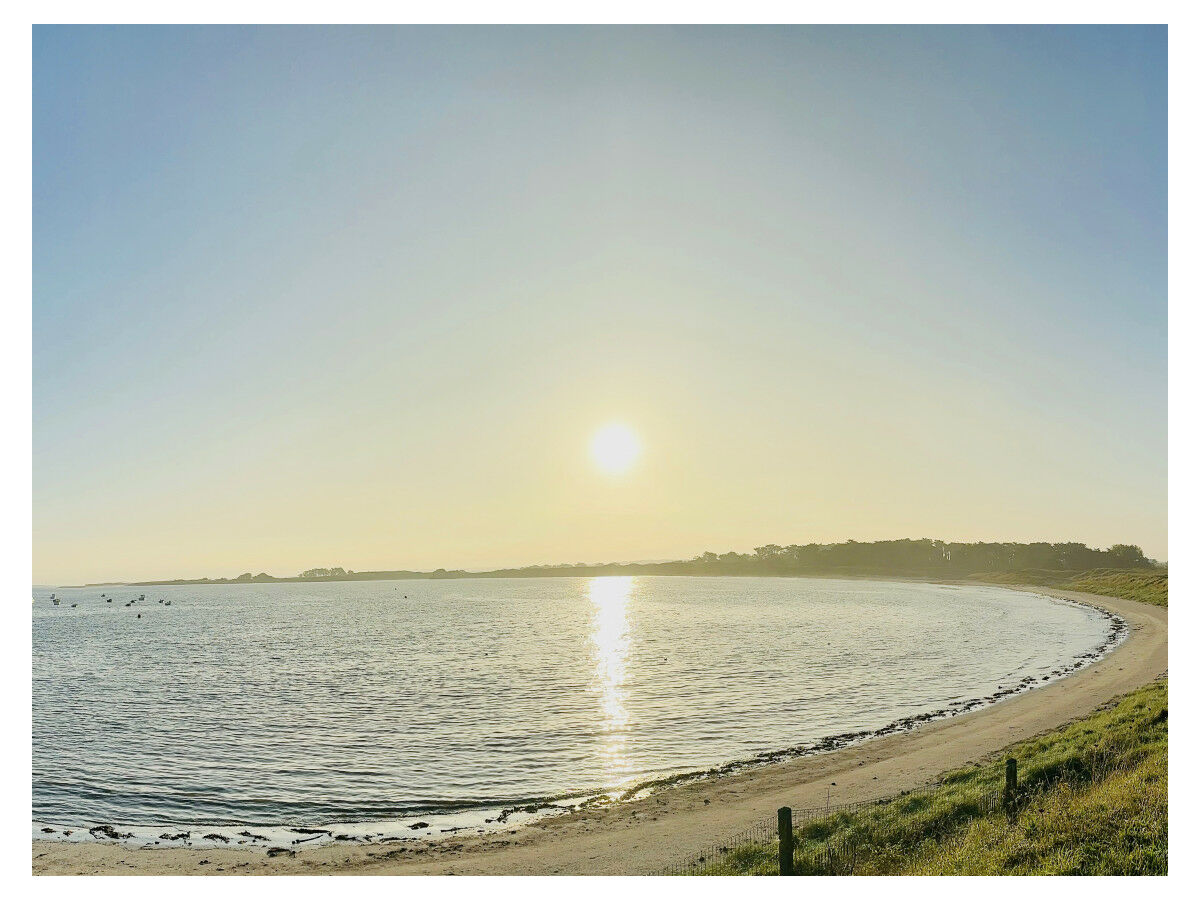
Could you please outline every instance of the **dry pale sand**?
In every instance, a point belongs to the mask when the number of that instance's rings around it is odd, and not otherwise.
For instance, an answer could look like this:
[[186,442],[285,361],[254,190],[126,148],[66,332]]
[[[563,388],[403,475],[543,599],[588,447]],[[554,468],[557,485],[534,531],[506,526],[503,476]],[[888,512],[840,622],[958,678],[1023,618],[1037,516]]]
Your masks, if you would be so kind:
[[1054,728],[1168,672],[1167,609],[1122,600],[1033,587],[1035,591],[1105,607],[1123,617],[1132,629],[1128,640],[1099,662],[1046,686],[954,718],[930,722],[911,731],[881,737],[834,752],[775,763],[733,775],[668,787],[645,799],[558,817],[505,833],[448,839],[435,844],[334,846],[312,848],[289,856],[268,858],[262,849],[126,848],[116,844],[32,841],[33,874],[649,874],[773,816],[780,805],[798,808],[824,806],[828,790],[834,803],[881,797],[925,784],[945,770],[983,759],[1010,744]]

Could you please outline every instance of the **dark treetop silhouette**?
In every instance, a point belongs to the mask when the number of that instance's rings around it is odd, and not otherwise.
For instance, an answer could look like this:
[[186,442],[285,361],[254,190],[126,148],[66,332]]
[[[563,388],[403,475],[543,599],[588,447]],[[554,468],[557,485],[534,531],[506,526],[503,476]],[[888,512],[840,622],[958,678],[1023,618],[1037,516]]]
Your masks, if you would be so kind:
[[888,541],[793,545],[769,544],[755,548],[753,553],[704,553],[692,559],[664,562],[537,565],[477,572],[440,569],[429,572],[406,570],[356,572],[339,567],[310,569],[295,577],[276,577],[264,573],[228,578],[136,582],[140,584],[209,584],[410,579],[437,578],[589,576],[620,574],[772,576],[823,575],[858,575],[961,578],[979,574],[1032,571],[1068,574],[1097,568],[1142,569],[1156,566],[1137,545],[1117,544],[1106,550],[1090,548],[1081,543],[951,543],[930,539],[905,539]]

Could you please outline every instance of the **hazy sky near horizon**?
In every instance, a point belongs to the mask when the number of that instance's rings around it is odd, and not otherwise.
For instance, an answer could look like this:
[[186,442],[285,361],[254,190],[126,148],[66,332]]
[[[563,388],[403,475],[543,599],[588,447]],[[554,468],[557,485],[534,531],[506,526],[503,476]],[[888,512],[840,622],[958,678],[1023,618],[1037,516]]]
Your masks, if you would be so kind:
[[[1167,141],[1165,28],[301,28],[36,28],[33,34],[33,579],[41,583],[296,572],[309,567],[430,568],[681,557],[758,545],[911,537],[1140,543],[1150,556],[1167,558]],[[587,455],[590,435],[614,420],[638,433],[643,454],[624,476],[600,472]]]

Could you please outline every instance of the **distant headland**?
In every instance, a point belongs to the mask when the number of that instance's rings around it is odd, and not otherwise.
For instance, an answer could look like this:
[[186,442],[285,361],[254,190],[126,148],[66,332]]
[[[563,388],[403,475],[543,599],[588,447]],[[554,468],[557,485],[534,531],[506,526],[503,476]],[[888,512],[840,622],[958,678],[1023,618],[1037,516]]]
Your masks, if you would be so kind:
[[1049,543],[956,543],[930,539],[905,539],[885,541],[795,545],[769,544],[754,548],[753,553],[703,553],[691,559],[659,562],[570,563],[477,571],[460,569],[355,571],[338,567],[310,569],[292,577],[247,572],[233,578],[172,579],[125,582],[136,586],[311,582],[372,581],[376,580],[644,575],[721,576],[895,576],[949,579],[1023,572],[1035,580],[1039,574],[1061,575],[1097,569],[1150,569],[1160,566],[1134,544],[1116,544],[1107,549],[1096,549],[1077,542]]

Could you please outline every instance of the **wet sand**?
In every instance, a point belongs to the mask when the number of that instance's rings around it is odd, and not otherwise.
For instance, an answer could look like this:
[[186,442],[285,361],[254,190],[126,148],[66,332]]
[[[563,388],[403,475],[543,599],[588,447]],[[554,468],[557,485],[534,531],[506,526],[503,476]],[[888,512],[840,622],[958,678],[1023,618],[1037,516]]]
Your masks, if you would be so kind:
[[987,758],[1008,746],[1085,715],[1112,698],[1142,686],[1167,672],[1167,609],[1141,603],[1034,586],[1012,587],[1101,607],[1126,619],[1130,637],[1101,660],[1067,677],[952,718],[939,719],[827,753],[793,758],[724,776],[666,786],[644,799],[552,817],[508,832],[448,838],[434,843],[331,845],[293,852],[258,849],[134,848],[103,842],[32,841],[33,874],[373,874],[651,874],[774,815],[778,806],[813,807],[834,804],[886,796],[926,784],[946,770]]

